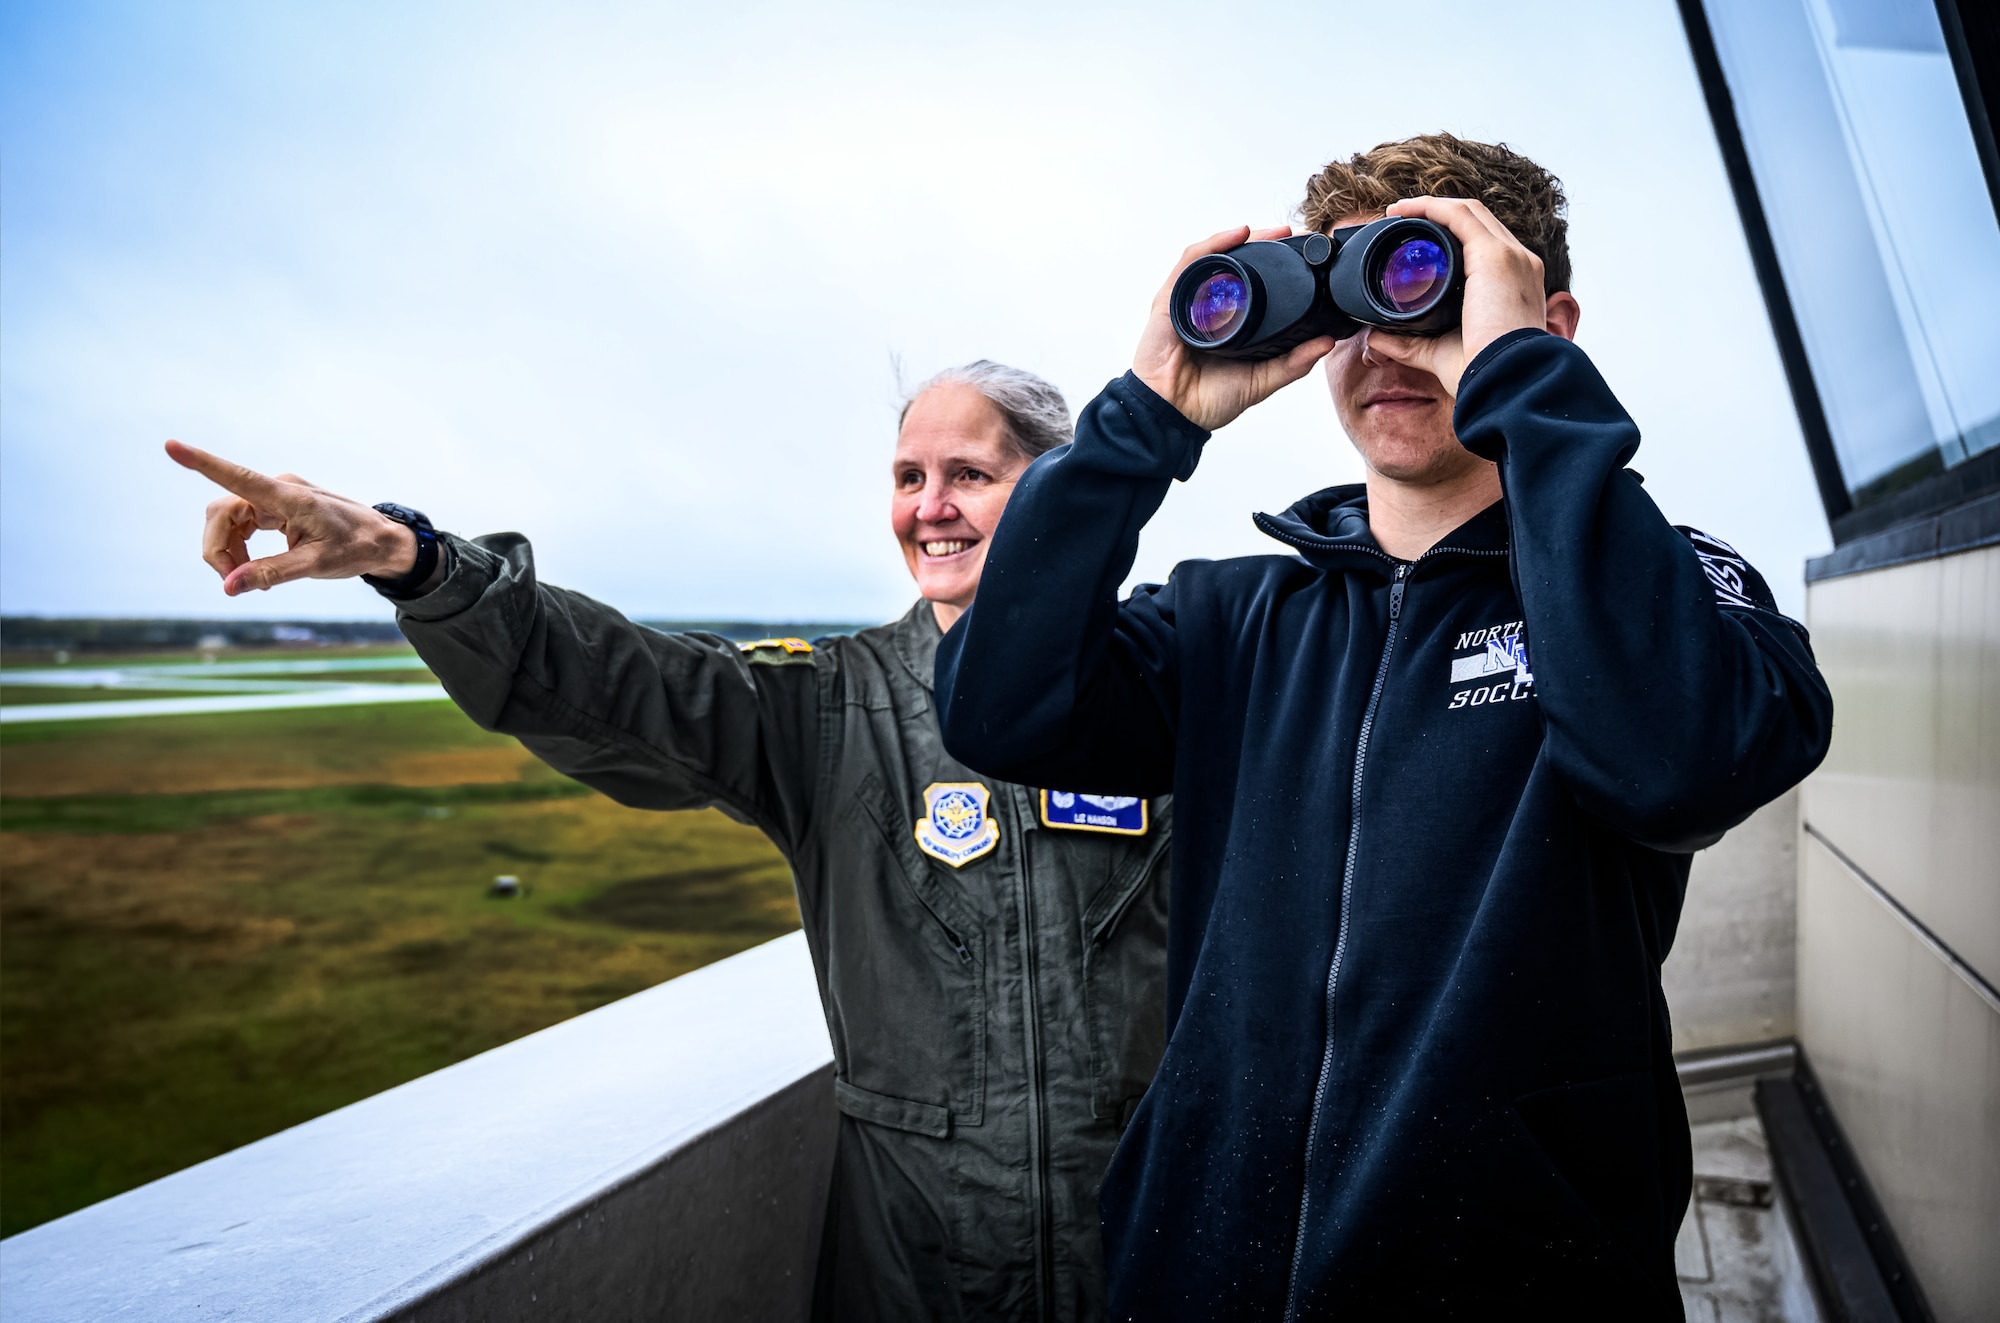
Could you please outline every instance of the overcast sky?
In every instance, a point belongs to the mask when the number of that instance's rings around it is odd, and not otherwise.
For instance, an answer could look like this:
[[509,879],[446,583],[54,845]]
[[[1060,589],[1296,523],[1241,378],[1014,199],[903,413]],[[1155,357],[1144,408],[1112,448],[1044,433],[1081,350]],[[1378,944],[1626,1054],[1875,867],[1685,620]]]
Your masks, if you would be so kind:
[[[1309,174],[1330,157],[1433,128],[1510,144],[1559,173],[1570,191],[1581,339],[1642,427],[1637,467],[1668,516],[1734,541],[1797,612],[1803,559],[1830,542],[1672,0],[1584,3],[997,5],[38,3],[9,0],[0,16],[0,603],[6,613],[353,618],[388,614],[359,584],[302,584],[230,602],[198,558],[198,518],[212,491],[160,454],[168,436],[366,499],[410,503],[464,534],[517,528],[534,538],[541,574],[647,617],[891,618],[914,597],[885,520],[898,383],[983,355],[1043,373],[1079,407],[1125,366],[1153,291],[1184,244],[1228,225],[1287,221]],[[1279,551],[1248,517],[1361,473],[1316,373],[1221,433],[1147,533],[1137,572],[1159,579],[1181,558]]]

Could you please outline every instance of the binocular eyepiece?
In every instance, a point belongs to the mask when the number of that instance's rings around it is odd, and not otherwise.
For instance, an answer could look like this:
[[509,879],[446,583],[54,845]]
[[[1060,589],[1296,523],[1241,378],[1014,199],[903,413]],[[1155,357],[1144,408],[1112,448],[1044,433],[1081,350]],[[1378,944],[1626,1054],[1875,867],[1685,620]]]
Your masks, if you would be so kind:
[[1176,332],[1186,345],[1224,358],[1259,360],[1276,357],[1312,338],[1328,335],[1343,339],[1368,325],[1406,335],[1438,335],[1460,323],[1465,278],[1463,249],[1448,230],[1426,219],[1393,217],[1362,225],[1268,241],[1255,241],[1192,262],[1178,277],[1171,295],[1171,315]]

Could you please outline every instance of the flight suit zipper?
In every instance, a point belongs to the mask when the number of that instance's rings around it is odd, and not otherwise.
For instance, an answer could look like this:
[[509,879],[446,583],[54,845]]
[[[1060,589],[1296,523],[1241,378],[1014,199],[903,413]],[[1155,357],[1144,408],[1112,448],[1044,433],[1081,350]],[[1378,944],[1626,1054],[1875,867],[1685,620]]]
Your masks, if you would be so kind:
[[1051,1318],[1055,1298],[1046,1094],[1045,1065],[1040,1030],[1036,916],[1030,846],[1029,815],[1022,802],[1026,792],[1017,789],[1013,796],[1020,863],[1024,1003],[1030,1080],[1029,1118],[1033,1181],[1034,1239],[1037,1266],[1038,1318]]
[[1329,965],[1324,994],[1325,1028],[1323,1052],[1313,1097],[1306,1148],[1297,1230],[1289,1275],[1284,1318],[1289,1323],[1297,1318],[1299,1273],[1304,1252],[1310,1204],[1311,1171],[1333,1059],[1335,1023],[1335,992],[1347,942],[1349,911],[1358,850],[1364,769],[1373,725],[1397,640],[1403,599],[1411,564],[1396,564],[1389,602],[1389,623],[1357,739],[1351,788],[1349,835],[1345,855],[1334,950]]

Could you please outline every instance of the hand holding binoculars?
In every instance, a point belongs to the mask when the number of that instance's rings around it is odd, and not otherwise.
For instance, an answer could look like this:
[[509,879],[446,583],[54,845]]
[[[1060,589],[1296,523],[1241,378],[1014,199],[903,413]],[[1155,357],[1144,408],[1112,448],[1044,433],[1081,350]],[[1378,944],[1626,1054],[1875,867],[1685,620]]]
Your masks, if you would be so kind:
[[1226,359],[1270,360],[1319,335],[1345,338],[1367,325],[1405,335],[1439,335],[1460,324],[1465,280],[1464,255],[1458,240],[1442,226],[1418,217],[1390,217],[1367,224],[1273,240],[1254,241],[1197,259],[1182,271],[1173,288],[1170,307],[1175,333],[1188,346]]

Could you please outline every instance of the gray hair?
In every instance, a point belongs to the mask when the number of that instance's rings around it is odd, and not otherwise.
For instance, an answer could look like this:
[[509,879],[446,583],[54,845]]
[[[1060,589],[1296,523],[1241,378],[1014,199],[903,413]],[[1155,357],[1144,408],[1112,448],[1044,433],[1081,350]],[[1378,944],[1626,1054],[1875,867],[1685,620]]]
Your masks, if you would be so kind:
[[937,373],[905,396],[898,417],[898,432],[916,400],[932,389],[952,384],[977,390],[1001,414],[1013,444],[1029,461],[1073,439],[1073,423],[1064,397],[1054,385],[1024,370],[982,359]]

